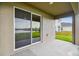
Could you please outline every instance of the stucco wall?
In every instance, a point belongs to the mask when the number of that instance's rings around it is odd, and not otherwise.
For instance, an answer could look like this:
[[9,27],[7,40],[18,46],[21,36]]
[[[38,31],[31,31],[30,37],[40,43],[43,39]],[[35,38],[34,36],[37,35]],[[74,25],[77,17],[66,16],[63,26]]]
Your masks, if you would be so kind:
[[43,17],[43,42],[47,42],[47,41],[55,39],[55,21],[45,17]]
[[[79,44],[79,2],[78,5],[78,10],[75,11],[75,42],[78,46]],[[77,13],[76,14],[76,12],[77,12]]]
[[75,17],[75,42],[78,46],[79,44],[79,15],[78,13]]
[[79,2],[77,6],[76,4],[76,9],[74,5],[73,8],[75,15],[75,44],[78,45],[79,45]]
[[[48,15],[34,8],[30,7],[25,4],[21,3],[0,3],[0,55],[10,55],[14,53],[14,38],[15,40],[13,33],[14,35],[14,21],[13,17],[14,19],[13,14],[14,14],[13,11],[13,6],[14,6],[27,10],[31,11],[38,14],[42,15],[42,20],[43,20],[42,24],[43,28],[43,32],[42,30],[43,36],[42,34],[43,38],[42,36],[43,41],[54,39],[55,34],[54,36],[55,32],[54,23],[55,23],[53,19],[52,18],[54,17],[51,17]],[[45,35],[48,34],[48,36]]]
[[12,7],[11,6],[3,5],[1,3],[0,8],[0,55],[9,55],[13,47],[12,44],[13,44],[12,40],[13,42],[13,35],[12,37],[13,31],[13,19],[12,15],[13,17],[12,12]]
[[71,5],[73,9],[74,13],[75,18],[74,16],[75,22],[75,40],[74,40],[76,45],[79,45],[79,2],[73,3],[72,1]]

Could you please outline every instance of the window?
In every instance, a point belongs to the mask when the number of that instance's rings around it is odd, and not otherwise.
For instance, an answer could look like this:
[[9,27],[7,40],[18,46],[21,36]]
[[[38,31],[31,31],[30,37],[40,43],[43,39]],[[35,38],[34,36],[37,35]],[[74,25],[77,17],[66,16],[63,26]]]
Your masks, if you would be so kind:
[[31,19],[31,13],[21,10],[17,9],[15,9],[15,48],[17,48],[27,45],[31,44],[31,25],[30,27]]
[[[33,14],[30,12],[25,11],[15,8],[15,49],[18,48],[28,45],[29,45],[33,43],[37,42],[41,40],[40,35],[40,30],[41,32],[40,27],[40,16]],[[31,17],[32,17],[32,18],[31,19]]]
[[40,16],[32,14],[32,42],[34,43],[40,41]]

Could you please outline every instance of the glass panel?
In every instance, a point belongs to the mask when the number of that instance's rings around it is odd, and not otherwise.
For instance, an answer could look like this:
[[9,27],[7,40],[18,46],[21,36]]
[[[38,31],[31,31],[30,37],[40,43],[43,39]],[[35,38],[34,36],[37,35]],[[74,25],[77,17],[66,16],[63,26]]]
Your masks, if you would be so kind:
[[31,13],[21,10],[17,9],[15,9],[15,48],[17,48],[25,46],[31,44],[31,29],[30,25],[31,21]]
[[34,43],[40,41],[40,16],[39,16],[32,14],[32,43]]

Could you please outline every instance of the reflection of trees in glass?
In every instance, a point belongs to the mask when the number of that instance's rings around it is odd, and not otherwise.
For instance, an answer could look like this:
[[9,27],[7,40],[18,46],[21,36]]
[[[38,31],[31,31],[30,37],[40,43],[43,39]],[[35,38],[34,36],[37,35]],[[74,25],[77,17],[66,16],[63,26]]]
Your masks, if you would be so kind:
[[25,46],[31,44],[31,13],[26,11],[21,10],[16,8],[15,11],[15,48],[17,48]]
[[36,28],[32,28],[32,31],[39,32],[40,32],[40,28],[34,27]]
[[32,38],[33,38],[32,42],[34,43],[40,41],[40,16],[32,14]]
[[36,31],[38,31],[38,28],[33,29]]
[[38,30],[40,33],[40,26]]
[[[40,37],[40,24],[39,24],[40,22],[35,22],[35,23],[32,23],[33,25],[32,26],[33,27],[32,30],[33,32],[32,32],[32,36],[33,38],[39,38]],[[35,25],[38,25],[38,26],[35,26]],[[37,39],[38,41],[39,39]],[[34,21],[33,21],[34,22]],[[38,27],[39,26],[39,27]],[[36,40],[36,39],[35,39]]]

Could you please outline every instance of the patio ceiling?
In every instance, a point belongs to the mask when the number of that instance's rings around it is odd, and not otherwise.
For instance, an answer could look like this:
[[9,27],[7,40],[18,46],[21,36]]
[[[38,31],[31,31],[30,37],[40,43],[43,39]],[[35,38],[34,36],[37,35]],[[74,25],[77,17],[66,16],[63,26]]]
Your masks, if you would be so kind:
[[49,4],[49,2],[30,2],[26,3],[33,7],[37,8],[42,11],[43,11],[48,14],[52,16],[57,16],[67,13],[73,12],[73,9],[70,3],[71,2],[54,2],[53,4]]

